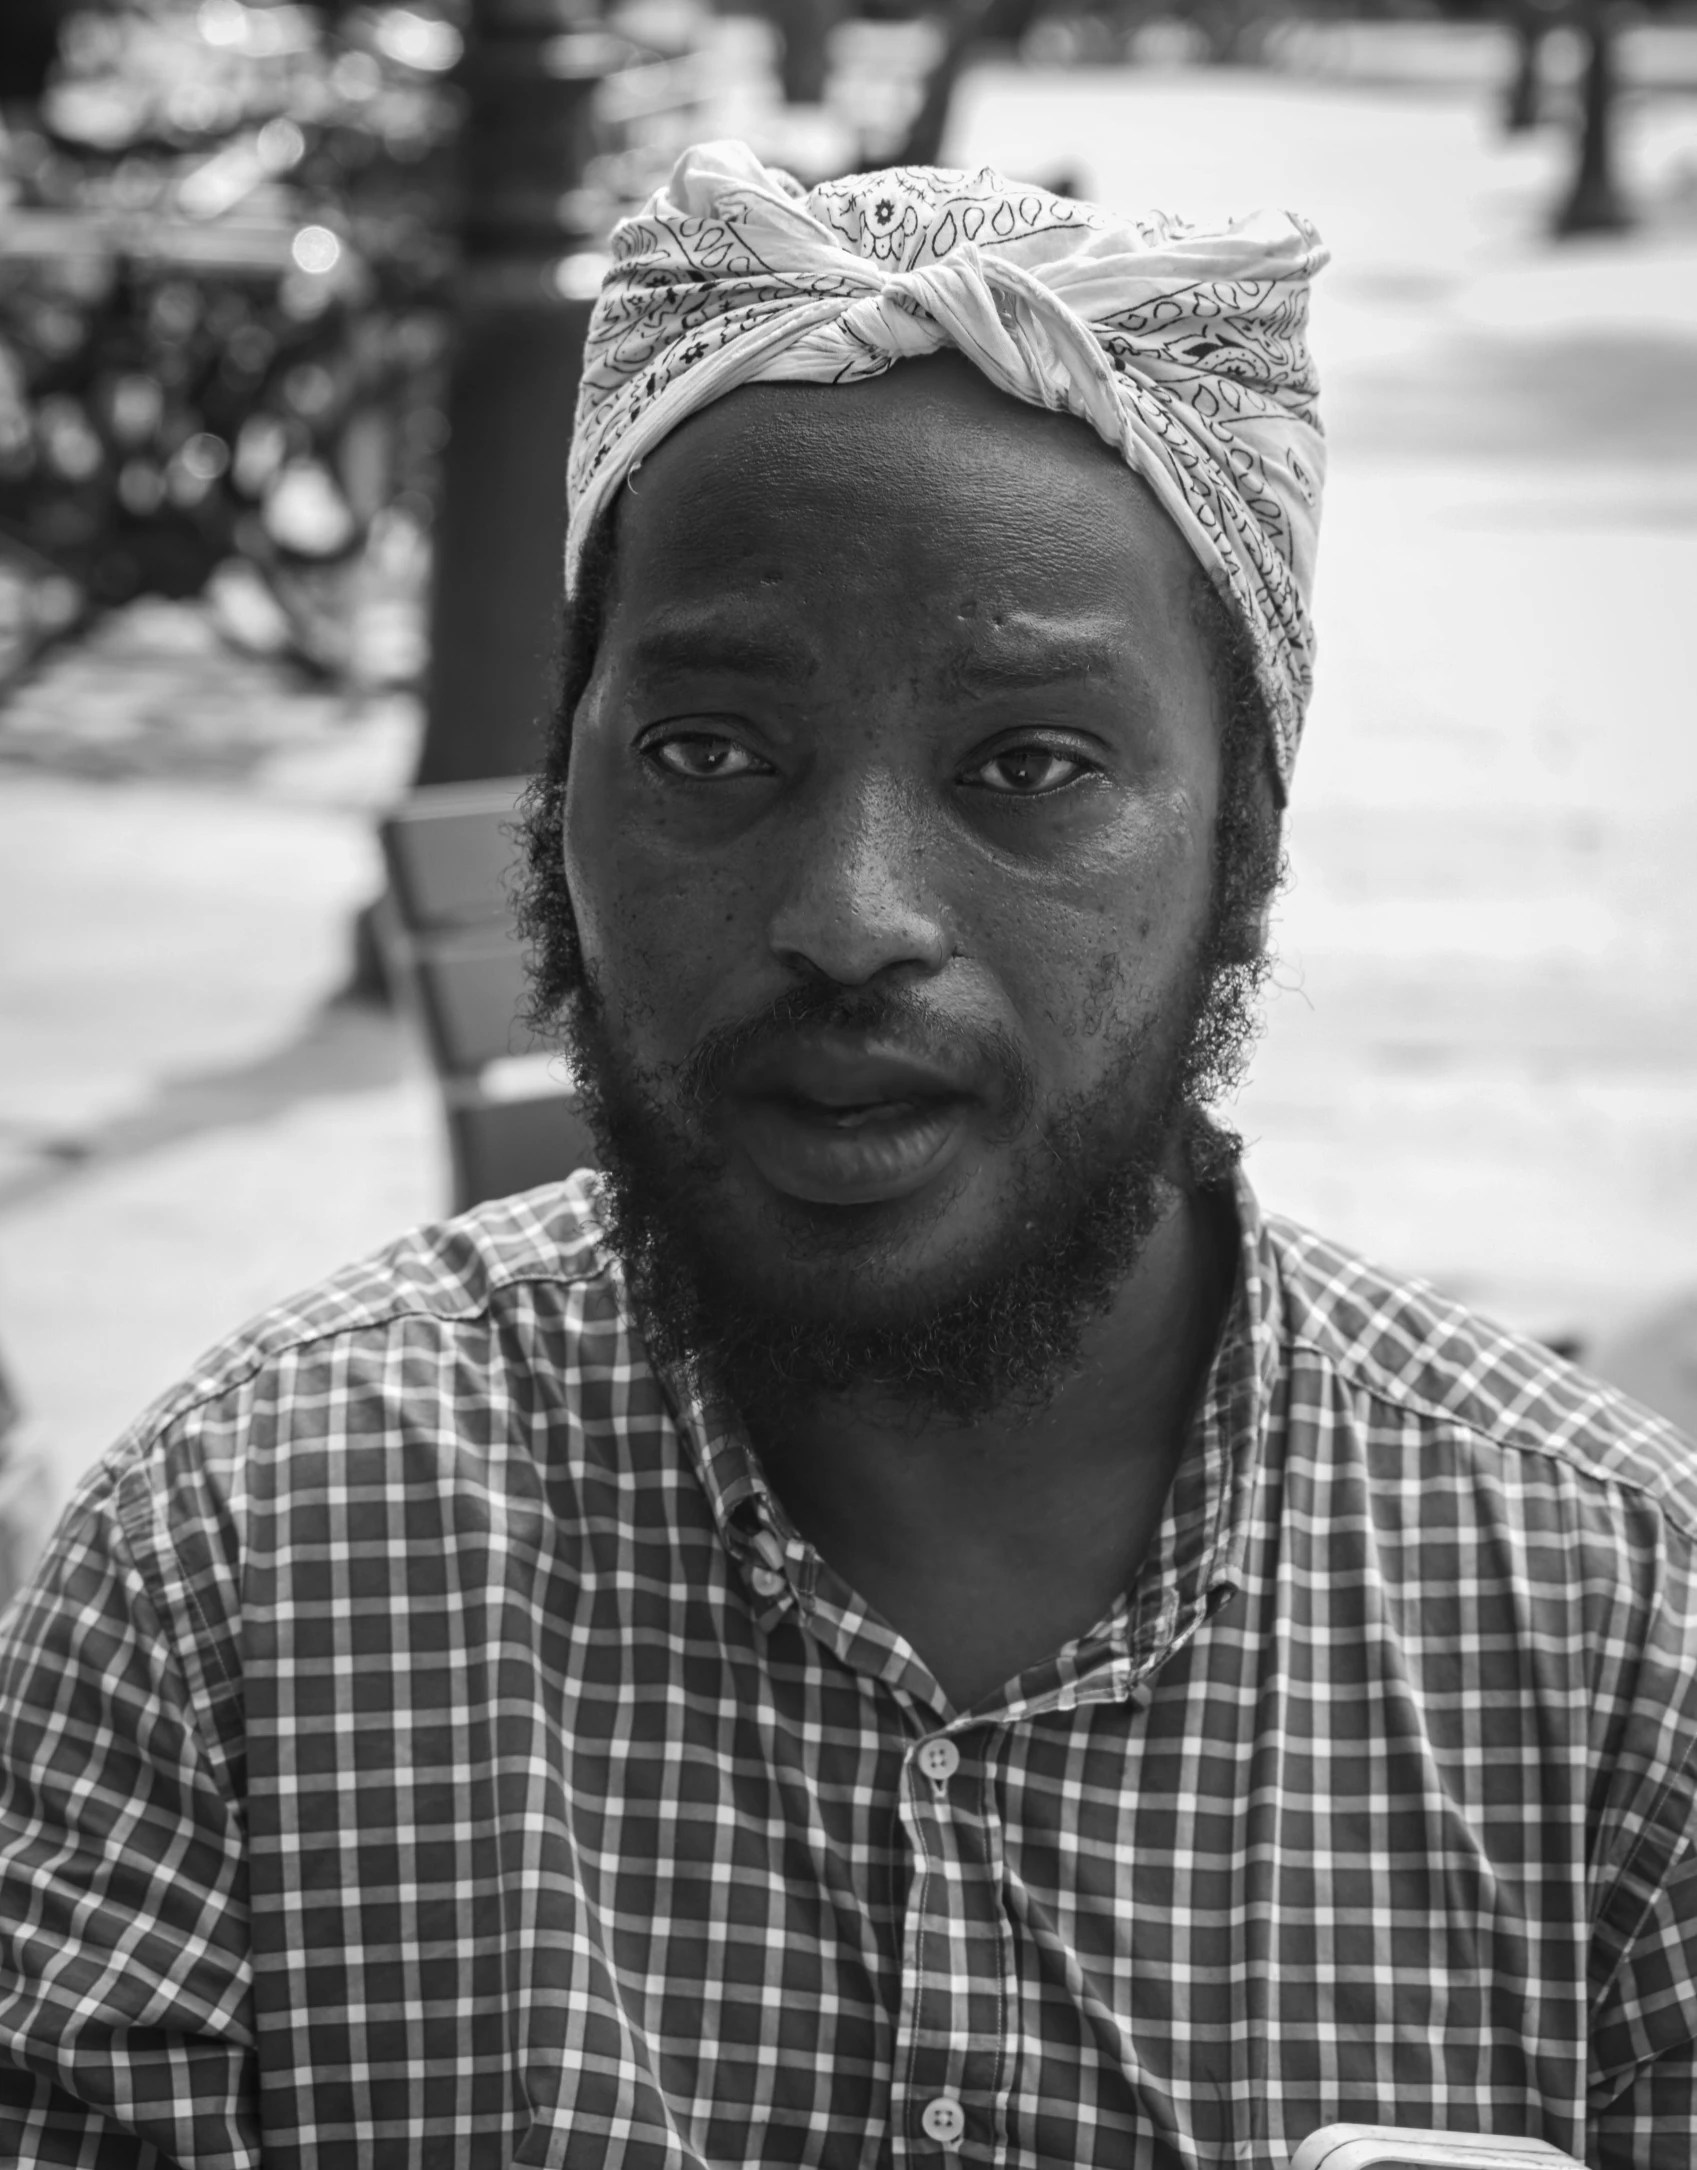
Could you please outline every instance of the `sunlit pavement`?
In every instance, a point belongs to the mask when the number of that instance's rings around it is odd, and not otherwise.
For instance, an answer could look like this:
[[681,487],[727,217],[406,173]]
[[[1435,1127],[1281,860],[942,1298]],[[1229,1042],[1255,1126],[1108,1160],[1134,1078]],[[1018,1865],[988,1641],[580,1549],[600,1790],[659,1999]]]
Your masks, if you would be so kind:
[[261,766],[242,787],[153,782],[106,783],[0,771],[0,1211],[0,1354],[25,1410],[22,1444],[43,1454],[58,1492],[206,1347],[256,1310],[440,1209],[445,1181],[432,1085],[406,1030],[380,1011],[329,1003],[349,970],[349,921],[381,881],[372,815],[405,781],[405,747],[367,743]]
[[1228,211],[1271,200],[1312,216],[1335,255],[1317,290],[1314,325],[1332,446],[1321,560],[1319,686],[1292,798],[1292,884],[1278,915],[1279,966],[1254,1079],[1238,1110],[1267,1202],[1538,1332],[1602,1340],[1660,1296],[1697,1281],[1697,733],[1692,730],[1697,588],[1697,102],[1667,98],[1639,111],[1626,134],[1626,174],[1652,220],[1629,240],[1550,245],[1541,231],[1570,154],[1556,131],[1505,146],[1484,100],[1202,74],[1017,77],[982,73],[966,99],[952,155],[1036,175],[1067,169],[1108,200]]
[[[1265,1200],[1538,1332],[1598,1337],[1697,1282],[1697,857],[1697,733],[1691,729],[1697,528],[1697,106],[1664,100],[1629,132],[1629,174],[1656,218],[1629,241],[1552,247],[1540,235],[1566,151],[1552,136],[1505,148],[1477,90],[1372,90],[1236,74],[986,70],[967,84],[950,155],[1042,179],[1065,172],[1110,200],[1212,210],[1279,200],[1309,212],[1336,251],[1315,309],[1334,459],[1322,568],[1320,688],[1298,774],[1270,1026],[1238,1115]],[[256,1308],[441,1207],[444,1179],[431,1086],[401,1027],[324,1003],[346,974],[348,916],[378,880],[370,818],[407,774],[405,717],[288,732],[229,781],[106,782],[0,768],[0,1354],[26,1406],[26,1434],[61,1488],[211,1340]],[[136,698],[135,659],[93,663],[73,693],[82,710]]]

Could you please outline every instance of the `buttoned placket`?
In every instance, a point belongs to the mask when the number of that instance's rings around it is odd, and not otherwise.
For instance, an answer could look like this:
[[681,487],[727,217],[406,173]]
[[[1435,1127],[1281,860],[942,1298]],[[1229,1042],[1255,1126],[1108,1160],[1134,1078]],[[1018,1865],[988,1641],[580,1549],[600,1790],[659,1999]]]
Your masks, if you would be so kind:
[[895,2170],[997,2162],[1008,2142],[1007,2107],[1018,2076],[1014,2064],[1019,1999],[1013,1932],[1005,1901],[1005,1840],[995,1771],[999,1746],[1010,1728],[1093,1703],[1124,1703],[1129,1721],[1140,1723],[1151,1702],[1153,1678],[1227,1593],[1215,1584],[1226,1565],[1217,1525],[1181,1580],[1127,1594],[1098,1628],[1031,1675],[1002,1707],[956,1714],[918,1654],[873,1614],[794,1531],[747,1446],[719,1428],[703,1426],[700,1443],[722,1529],[756,1603],[755,1624],[769,1634],[787,1615],[845,1664],[882,1682],[914,1731],[904,1754],[898,1820],[912,1857],[902,1939],[902,1987],[892,2065],[889,2138]]
[[891,2108],[894,2161],[932,2162],[965,2154],[985,2161],[999,2144],[1012,1952],[1002,1899],[1001,1837],[990,1770],[997,1734],[993,1724],[960,1722],[912,1741],[904,1759],[900,1821],[913,1855],[904,1933],[903,1991]]
[[1072,1663],[1046,1689],[989,1712],[978,1710],[918,1736],[905,1754],[900,1821],[913,1855],[903,1939],[903,1997],[898,2026],[891,2108],[892,2161],[914,2166],[996,2162],[1007,2144],[1006,2105],[1014,2081],[1013,2048],[1018,1996],[1012,1929],[1006,1909],[1004,1835],[994,1766],[1008,1728],[1087,1703],[1123,1702],[1139,1720],[1150,1702],[1147,1678],[1133,1679],[1124,1640],[1126,1617],[1119,1608],[1101,1632],[1075,1646]]

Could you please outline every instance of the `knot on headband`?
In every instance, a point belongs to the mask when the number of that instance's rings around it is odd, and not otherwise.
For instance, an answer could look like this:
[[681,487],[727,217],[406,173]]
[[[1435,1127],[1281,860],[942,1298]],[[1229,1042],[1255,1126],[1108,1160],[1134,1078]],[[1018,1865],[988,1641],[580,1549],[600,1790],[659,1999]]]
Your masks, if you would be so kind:
[[742,383],[840,383],[875,376],[902,359],[954,348],[1009,395],[1083,420],[1145,480],[1248,631],[1270,716],[1279,776],[1287,788],[1311,686],[1313,637],[1309,612],[1325,457],[1306,333],[1309,284],[1327,256],[1313,228],[1292,213],[1263,211],[1210,230],[1156,212],[1125,219],[997,176],[914,167],[839,179],[806,191],[737,142],[714,142],[684,152],[667,184],[613,234],[613,259],[591,319],[568,473],[567,586],[574,581],[586,534],[616,488],[679,423]]

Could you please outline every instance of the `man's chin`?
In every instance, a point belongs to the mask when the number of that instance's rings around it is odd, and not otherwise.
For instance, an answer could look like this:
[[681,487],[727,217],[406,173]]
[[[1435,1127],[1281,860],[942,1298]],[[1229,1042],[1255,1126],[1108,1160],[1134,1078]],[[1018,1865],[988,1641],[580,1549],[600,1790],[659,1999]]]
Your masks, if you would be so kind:
[[880,1337],[974,1303],[1016,1263],[1010,1233],[979,1228],[974,1215],[964,1227],[938,1200],[904,1198],[859,1208],[827,1207],[780,1197],[758,1212],[727,1212],[708,1235],[684,1246],[676,1228],[655,1234],[670,1259],[687,1262],[688,1315],[703,1322],[713,1340],[715,1323],[735,1320],[739,1333],[758,1325],[783,1341],[797,1336]]
[[749,1191],[727,1171],[712,1185],[664,1186],[613,1158],[608,1169],[609,1232],[653,1353],[751,1417],[791,1414],[827,1398],[853,1395],[901,1407],[920,1420],[969,1424],[1003,1407],[1041,1407],[1072,1372],[1087,1325],[1110,1305],[1165,1209],[1166,1188],[1142,1164],[1099,1179],[1087,1192],[1036,1198],[1021,1192],[998,1219],[978,1202],[979,1184],[939,1184],[937,1196],[914,1195],[851,1209]]

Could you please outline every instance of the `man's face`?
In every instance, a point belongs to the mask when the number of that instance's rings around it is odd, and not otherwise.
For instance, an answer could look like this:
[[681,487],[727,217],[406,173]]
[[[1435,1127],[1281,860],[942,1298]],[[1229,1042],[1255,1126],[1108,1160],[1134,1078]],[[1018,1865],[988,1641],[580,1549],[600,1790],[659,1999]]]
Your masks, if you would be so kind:
[[694,418],[643,465],[619,499],[616,569],[594,671],[576,714],[566,805],[565,866],[588,988],[576,1040],[606,1125],[609,1162],[637,1235],[686,1260],[696,1308],[769,1323],[776,1338],[901,1336],[1021,1269],[1035,1289],[1083,1215],[1117,1197],[1120,1251],[1133,1250],[1155,1215],[1156,1171],[1171,1162],[1183,1067],[1201,1002],[1219,764],[1214,679],[1191,599],[1195,562],[1144,486],[1081,423],[1006,399],[958,359],[939,357],[852,387],[747,387]]

